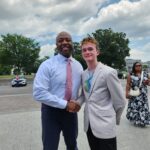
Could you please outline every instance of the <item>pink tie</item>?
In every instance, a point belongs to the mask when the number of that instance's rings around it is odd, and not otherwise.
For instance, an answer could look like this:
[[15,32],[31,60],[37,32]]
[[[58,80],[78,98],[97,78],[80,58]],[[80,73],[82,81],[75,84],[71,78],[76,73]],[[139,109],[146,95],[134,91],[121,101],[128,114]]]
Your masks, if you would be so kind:
[[72,93],[72,73],[71,62],[70,64],[71,60],[72,59],[68,59],[67,62],[66,75],[66,81],[65,94],[65,100],[69,101],[71,99]]

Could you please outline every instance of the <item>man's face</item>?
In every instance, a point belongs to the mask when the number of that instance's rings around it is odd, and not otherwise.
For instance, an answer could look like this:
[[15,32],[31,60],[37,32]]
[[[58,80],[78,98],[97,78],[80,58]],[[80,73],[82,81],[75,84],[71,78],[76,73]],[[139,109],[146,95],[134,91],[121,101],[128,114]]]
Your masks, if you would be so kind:
[[60,35],[57,37],[56,46],[57,44],[57,48],[59,52],[59,53],[66,57],[70,57],[72,53],[73,48],[72,41],[69,35],[67,33],[65,34]]
[[99,55],[99,51],[96,49],[96,45],[92,43],[88,42],[90,43],[83,44],[81,48],[82,50],[82,55],[83,59],[87,62],[92,62],[96,60],[97,60],[97,56]]

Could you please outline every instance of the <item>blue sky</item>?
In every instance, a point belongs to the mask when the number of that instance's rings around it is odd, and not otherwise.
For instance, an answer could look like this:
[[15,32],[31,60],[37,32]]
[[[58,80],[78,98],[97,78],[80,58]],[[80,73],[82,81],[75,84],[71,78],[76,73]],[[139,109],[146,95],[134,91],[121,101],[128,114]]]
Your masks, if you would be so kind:
[[68,31],[73,36],[73,40],[79,42],[86,34],[94,32],[98,29],[104,29],[111,28],[115,32],[125,32],[130,41],[129,47],[131,48],[130,54],[130,58],[136,59],[140,59],[143,61],[150,61],[150,4],[149,0],[90,0],[24,0],[26,1],[18,0],[1,0],[0,7],[0,34],[14,33],[21,34],[28,37],[33,38],[40,43],[41,49],[40,56],[52,55],[55,44],[55,39],[57,34],[61,31]]

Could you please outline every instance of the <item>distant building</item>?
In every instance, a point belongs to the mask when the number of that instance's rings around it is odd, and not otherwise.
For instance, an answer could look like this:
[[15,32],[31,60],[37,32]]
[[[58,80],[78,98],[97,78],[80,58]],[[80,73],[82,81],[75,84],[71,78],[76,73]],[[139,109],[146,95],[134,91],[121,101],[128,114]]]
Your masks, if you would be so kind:
[[146,66],[146,68],[144,68],[146,71],[150,72],[150,61],[144,62],[143,62],[139,59],[140,60],[136,59],[125,59],[127,72],[131,72],[133,64],[136,62],[139,62],[143,65],[141,66]]
[[150,61],[147,61],[148,67],[148,72],[150,72]]
[[136,62],[141,62],[142,64],[141,60],[136,59],[138,60],[132,59],[125,59],[127,72],[131,72],[133,64]]
[[144,62],[143,65],[146,66],[146,71],[150,72],[150,61],[146,61],[148,62]]

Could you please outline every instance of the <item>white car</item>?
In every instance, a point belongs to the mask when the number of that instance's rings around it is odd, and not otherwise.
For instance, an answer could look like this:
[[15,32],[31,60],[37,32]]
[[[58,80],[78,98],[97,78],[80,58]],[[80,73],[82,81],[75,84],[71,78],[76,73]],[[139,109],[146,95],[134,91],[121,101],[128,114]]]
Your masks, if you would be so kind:
[[11,84],[12,87],[16,87],[25,86],[27,85],[27,79],[23,76],[16,76],[16,77],[12,79]]

